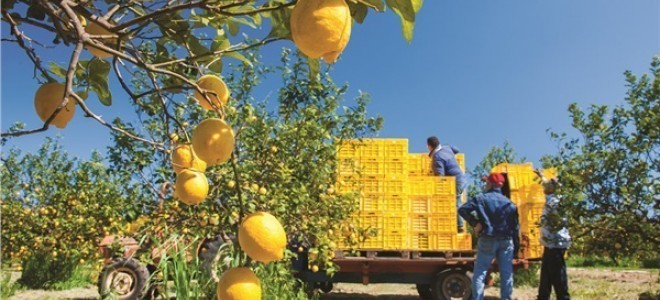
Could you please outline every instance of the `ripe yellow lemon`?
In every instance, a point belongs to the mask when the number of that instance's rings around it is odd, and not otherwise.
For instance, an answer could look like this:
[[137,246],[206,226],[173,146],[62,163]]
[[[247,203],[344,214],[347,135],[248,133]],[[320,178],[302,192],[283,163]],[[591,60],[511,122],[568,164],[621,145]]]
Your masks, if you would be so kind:
[[265,263],[282,259],[284,254],[284,250],[287,242],[285,231],[279,221],[271,214],[264,212],[256,212],[245,218],[239,229],[238,237],[241,248],[251,259]]
[[248,268],[240,267],[238,268],[233,268],[226,271],[222,274],[217,286],[217,290],[218,300],[261,300],[261,287],[257,276]]
[[350,38],[352,22],[351,18],[350,9],[344,0],[299,0],[293,10],[290,21],[292,37],[295,44],[303,53],[311,58],[317,58],[321,57],[328,63],[334,63],[346,46]]
[[195,205],[201,203],[207,196],[209,188],[206,176],[201,172],[193,170],[183,170],[177,175],[175,184],[177,197],[183,202],[189,205]]
[[[53,113],[61,103],[66,89],[64,84],[56,83],[48,83],[41,86],[36,92],[34,100],[35,109],[41,120],[45,122]],[[57,115],[51,122],[51,124],[59,128],[65,128],[67,124],[73,117],[75,110],[75,101],[69,97],[69,100],[65,107],[63,107]]]
[[[91,22],[84,28],[86,32],[91,35],[115,35],[98,24],[99,23]],[[106,58],[114,56],[111,53],[103,51],[97,48],[87,44],[87,50],[95,56],[99,58]],[[102,41],[107,47],[115,48],[118,42],[118,38],[110,38],[106,39],[97,39],[97,41]]]
[[203,121],[194,129],[192,137],[192,145],[194,150],[198,157],[205,161],[210,166],[216,165],[228,160],[230,157],[234,147],[234,133],[230,126],[226,124],[223,120],[216,118],[211,118]]
[[190,145],[178,145],[172,153],[172,165],[176,174],[179,174],[182,170],[187,169],[193,169],[202,172],[206,171],[206,162],[199,158],[195,153],[193,149]]
[[[230,93],[225,83],[222,79],[217,76],[213,75],[204,75],[197,81],[197,85],[203,90],[207,91],[207,95],[208,97],[216,107],[220,108],[227,103]],[[204,96],[204,95],[195,90],[194,95],[195,99],[199,102],[202,107],[207,110],[212,110],[213,106],[209,102]]]

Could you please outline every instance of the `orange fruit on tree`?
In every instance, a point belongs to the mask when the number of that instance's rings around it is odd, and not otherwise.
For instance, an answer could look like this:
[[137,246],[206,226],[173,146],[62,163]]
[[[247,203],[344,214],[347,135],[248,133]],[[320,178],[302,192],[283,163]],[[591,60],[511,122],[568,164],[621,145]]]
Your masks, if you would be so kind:
[[[41,120],[45,122],[53,113],[62,102],[66,88],[64,84],[56,83],[46,83],[37,90],[34,100],[35,109]],[[69,98],[67,103],[59,112],[56,117],[49,123],[59,128],[65,128],[68,123],[73,117],[75,110],[75,99]]]
[[194,129],[192,137],[192,145],[194,150],[198,157],[205,161],[210,166],[212,166],[227,161],[231,156],[234,146],[234,133],[230,126],[222,120],[217,118],[210,118],[203,121]]
[[201,203],[206,197],[208,195],[209,187],[207,179],[204,173],[194,170],[187,169],[182,171],[177,175],[175,185],[176,196],[183,202],[189,205],[195,205]]
[[[110,35],[117,36],[97,23],[91,21],[86,27],[85,25],[85,30],[88,34],[93,35]],[[106,58],[114,56],[110,53],[105,51],[100,50],[100,49],[90,45],[87,45],[86,47],[88,51],[98,58]],[[95,39],[99,42],[101,42],[107,46],[115,49],[118,42],[118,38],[105,38],[103,39]]]
[[209,110],[215,109],[214,108],[209,101],[210,100],[218,109],[227,104],[230,92],[229,92],[228,88],[223,80],[217,76],[213,75],[203,75],[197,82],[197,84],[201,89],[206,91],[206,95],[208,96],[209,100],[205,98],[203,94],[199,93],[196,89],[194,92],[194,97],[204,109]]
[[315,59],[321,57],[328,63],[334,63],[346,46],[350,38],[352,22],[350,10],[345,0],[299,0],[293,9],[290,21],[292,38],[299,50],[309,57]]
[[241,248],[248,256],[254,260],[266,263],[273,261],[279,260],[283,258],[287,240],[285,231],[279,221],[271,214],[264,212],[256,212],[244,219],[239,229],[238,237]]
[[258,277],[249,268],[243,267],[239,267],[237,268],[233,268],[226,271],[222,274],[217,286],[217,290],[218,300],[261,300],[261,286]]
[[207,166],[206,162],[199,158],[195,153],[193,148],[189,145],[184,144],[176,147],[172,153],[172,165],[176,174],[180,173],[183,169],[193,169],[201,172],[205,171]]

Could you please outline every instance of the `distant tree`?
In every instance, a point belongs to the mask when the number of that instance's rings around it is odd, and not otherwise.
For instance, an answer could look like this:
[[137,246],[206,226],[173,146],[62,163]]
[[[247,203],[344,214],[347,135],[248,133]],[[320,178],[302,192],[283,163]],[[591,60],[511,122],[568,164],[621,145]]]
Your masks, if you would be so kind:
[[468,195],[470,197],[474,196],[480,192],[482,184],[481,179],[482,175],[488,174],[493,167],[501,163],[521,163],[525,161],[525,157],[520,157],[508,141],[504,141],[503,147],[493,146],[477,166],[471,171],[472,183],[469,188]]
[[618,105],[611,109],[604,105],[593,105],[586,111],[572,103],[568,108],[572,121],[572,125],[582,136],[578,138],[568,138],[566,134],[551,133],[551,137],[560,145],[558,154],[544,158],[544,164],[556,166],[563,185],[560,193],[563,197],[564,208],[570,216],[570,226],[577,250],[584,254],[607,255],[616,262],[617,257],[626,256],[640,257],[656,256],[660,241],[660,218],[659,214],[660,200],[658,196],[660,167],[659,153],[660,117],[660,57],[655,56],[651,64],[652,77],[645,74],[640,79],[628,70],[625,74],[628,90],[624,105]]

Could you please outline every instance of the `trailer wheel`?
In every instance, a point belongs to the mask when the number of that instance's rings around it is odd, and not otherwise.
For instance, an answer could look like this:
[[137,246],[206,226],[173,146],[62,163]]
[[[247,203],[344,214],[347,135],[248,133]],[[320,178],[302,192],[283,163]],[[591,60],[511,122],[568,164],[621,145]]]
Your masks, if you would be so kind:
[[416,284],[416,287],[419,295],[422,300],[433,300],[431,289],[431,286],[428,284]]
[[326,294],[331,292],[333,288],[333,283],[331,282],[320,282],[318,283],[318,287],[323,293],[327,293]]
[[431,287],[431,290],[435,300],[445,300],[458,299],[467,300],[471,298],[471,280],[463,270],[453,270],[439,273]]

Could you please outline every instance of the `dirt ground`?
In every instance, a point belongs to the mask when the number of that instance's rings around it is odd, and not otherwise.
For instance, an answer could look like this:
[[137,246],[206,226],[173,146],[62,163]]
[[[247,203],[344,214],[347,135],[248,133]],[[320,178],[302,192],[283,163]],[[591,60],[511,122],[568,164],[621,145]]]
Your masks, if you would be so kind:
[[[660,300],[658,297],[652,298],[639,297],[643,293],[660,294],[660,279],[658,270],[653,271],[645,270],[619,270],[597,269],[587,269],[569,268],[569,286],[573,299],[604,300],[625,299]],[[365,286],[358,284],[337,284],[331,293],[323,296],[322,299],[327,300],[351,299],[360,300],[415,300],[419,299],[414,285],[394,284],[377,284]],[[82,288],[64,291],[53,291],[33,290],[19,291],[9,300],[81,299],[98,299],[98,294],[94,285],[87,288]],[[526,300],[536,298],[536,287],[519,287],[514,289],[514,299]],[[492,300],[499,299],[499,288],[491,287],[486,290],[487,299]]]

